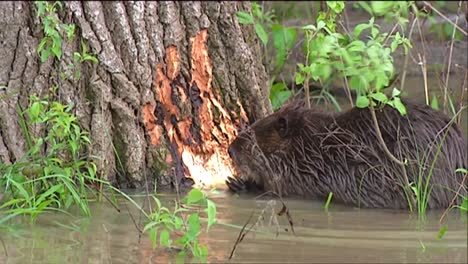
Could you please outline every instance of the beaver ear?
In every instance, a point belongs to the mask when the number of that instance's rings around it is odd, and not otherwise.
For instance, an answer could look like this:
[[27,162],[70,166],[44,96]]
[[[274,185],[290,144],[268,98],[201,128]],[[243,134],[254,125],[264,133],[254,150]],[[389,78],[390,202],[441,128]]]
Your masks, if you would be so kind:
[[277,130],[279,135],[284,138],[288,135],[288,131],[289,129],[288,124],[288,120],[284,117],[279,117],[277,125]]

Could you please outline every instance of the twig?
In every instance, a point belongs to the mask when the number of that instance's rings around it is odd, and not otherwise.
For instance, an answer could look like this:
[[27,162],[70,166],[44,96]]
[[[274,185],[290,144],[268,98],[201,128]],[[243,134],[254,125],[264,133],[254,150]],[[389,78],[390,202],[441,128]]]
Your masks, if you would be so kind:
[[443,18],[448,22],[450,23],[466,36],[468,35],[466,31],[465,31],[461,28],[455,23],[448,18],[435,8],[429,3],[426,1],[422,1],[424,5],[425,5],[430,8],[439,15]]
[[396,158],[389,150],[384,140],[379,126],[378,121],[376,116],[374,107],[371,104],[370,106],[370,110],[374,125],[376,130],[377,138],[379,142],[382,146],[384,151],[390,158],[392,160],[398,164],[403,166],[406,164],[405,163]]
[[141,235],[143,232],[138,225],[138,224],[133,216],[133,215],[130,211],[126,203],[124,203],[125,207],[126,207],[127,211],[129,214],[131,219],[135,226],[135,227],[139,233],[139,240],[141,237]]
[[[454,27],[452,34],[451,42],[450,47],[447,69],[446,78],[444,85],[444,99],[443,108],[445,112],[447,101],[447,94],[449,79],[451,67],[453,52],[454,41],[455,37],[456,30]],[[461,13],[460,12],[461,6],[461,1],[459,1],[457,14]],[[459,16],[457,15],[455,22],[457,25],[459,17]]]
[[399,24],[397,23],[396,23],[384,40],[383,43],[384,47],[387,43],[387,42],[390,38],[390,36],[392,36],[394,31],[395,31]]
[[252,211],[249,218],[244,225],[241,230],[238,236],[228,259],[232,259],[233,255],[238,244],[242,241],[245,236],[245,235],[249,233],[251,229],[248,229],[247,232],[243,233],[246,227],[251,220],[255,211]]
[[[403,91],[405,83],[407,71],[407,68],[409,57],[408,53],[405,54],[405,59],[404,63],[402,76],[401,80],[401,84],[400,91]],[[411,39],[415,25],[416,25],[416,16],[413,20],[408,36],[408,39],[412,40]]]
[[422,32],[422,28],[419,19],[417,15],[418,11],[415,5],[413,3],[412,7],[415,14],[415,18],[417,22],[418,28],[419,33],[421,40],[423,55],[423,60],[421,60],[421,57],[419,53],[418,54],[419,60],[418,64],[420,64],[423,72],[423,76],[425,87],[426,104],[428,105],[429,103],[429,95],[427,81],[427,76],[426,57],[426,49],[425,40]]
[[427,77],[427,72],[425,55],[423,54],[422,58],[420,53],[418,53],[419,63],[420,64],[423,75],[424,86],[425,94],[426,104],[429,105],[429,95]]
[[449,206],[444,212],[439,220],[440,225],[441,224],[445,216],[452,207],[456,199],[456,198],[460,193],[461,188],[464,186],[464,183],[468,175],[468,173],[465,173],[465,175],[461,183],[451,202]]
[[[351,91],[349,87],[348,80],[347,82],[347,78],[346,76],[342,77],[344,78],[345,86],[345,90],[348,98],[350,102],[351,107],[354,107],[354,103],[352,98]],[[341,62],[344,63],[342,57],[340,57]],[[344,69],[343,72],[344,74]]]
[[[378,121],[376,116],[374,106],[373,108],[372,103],[369,108],[370,108],[370,110],[374,125],[376,130],[377,138],[379,142],[382,146],[384,151],[388,156],[392,160],[401,166],[404,175],[408,183],[408,179],[406,171],[405,163],[397,159],[389,150],[383,138],[380,128],[378,124]],[[410,195],[412,196],[409,196],[411,200],[412,206],[416,206],[416,201],[414,200],[414,196]]]

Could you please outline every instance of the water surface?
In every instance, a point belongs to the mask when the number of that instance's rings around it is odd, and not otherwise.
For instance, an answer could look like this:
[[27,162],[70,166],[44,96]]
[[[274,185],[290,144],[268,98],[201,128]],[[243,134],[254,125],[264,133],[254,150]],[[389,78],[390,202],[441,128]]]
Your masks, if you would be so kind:
[[[455,211],[447,215],[445,222],[448,226],[448,230],[442,239],[437,239],[440,217],[443,211],[431,211],[423,224],[415,215],[404,211],[359,209],[332,204],[329,210],[325,211],[321,202],[301,200],[285,200],[292,216],[296,235],[292,234],[287,219],[283,216],[277,218],[279,225],[268,225],[271,210],[265,209],[265,220],[257,228],[258,233],[251,231],[237,247],[232,260],[228,259],[239,233],[240,229],[229,225],[243,226],[254,210],[254,221],[269,203],[268,199],[256,200],[251,197],[236,197],[222,192],[211,197],[217,204],[219,224],[215,225],[208,234],[203,233],[200,240],[209,247],[209,263],[391,263],[467,263],[467,216]],[[39,217],[36,225],[21,224],[16,226],[14,232],[1,230],[1,237],[7,249],[8,257],[0,246],[0,263],[175,263],[174,254],[166,250],[154,250],[146,233],[140,239],[135,224],[141,220],[137,210],[124,199],[119,202],[120,214],[107,202],[92,204],[92,218],[72,217],[61,214],[46,214]],[[165,196],[162,200],[168,207],[175,196]],[[276,213],[281,209],[280,201],[276,201]],[[137,202],[142,203],[144,199],[138,197]]]

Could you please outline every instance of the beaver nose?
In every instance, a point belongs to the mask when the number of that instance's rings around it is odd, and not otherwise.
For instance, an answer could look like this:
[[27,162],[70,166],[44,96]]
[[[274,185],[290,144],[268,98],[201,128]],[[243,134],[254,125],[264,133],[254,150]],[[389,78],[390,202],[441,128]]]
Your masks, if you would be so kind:
[[231,158],[233,158],[234,154],[234,150],[232,146],[232,145],[228,147],[228,153]]

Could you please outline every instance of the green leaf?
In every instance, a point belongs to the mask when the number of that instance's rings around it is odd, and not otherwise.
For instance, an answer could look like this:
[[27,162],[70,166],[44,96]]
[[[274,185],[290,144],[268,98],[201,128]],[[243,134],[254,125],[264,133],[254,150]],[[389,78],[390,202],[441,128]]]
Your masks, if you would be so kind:
[[442,226],[439,231],[437,237],[438,239],[442,239],[445,234],[447,230],[447,226],[446,224]]
[[201,228],[201,226],[198,214],[194,213],[195,214],[191,214],[188,219],[188,230],[187,235],[189,239],[190,240],[192,241],[196,239],[196,238],[200,232]]
[[315,25],[311,24],[309,25],[304,26],[300,29],[307,30],[316,31],[317,29]]
[[327,199],[327,200],[324,207],[326,211],[327,210],[328,210],[330,204],[333,196],[333,192],[329,192]]
[[272,28],[273,43],[276,50],[276,69],[281,69],[285,62],[287,57],[287,53],[292,47],[297,37],[297,31],[293,28],[286,28],[279,24],[275,24]]
[[45,45],[47,42],[47,38],[45,37],[41,40],[40,45],[39,43],[37,50],[39,54],[43,49]]
[[438,100],[436,96],[437,95],[433,95],[432,99],[431,100],[431,107],[435,110],[439,110],[439,105]]
[[180,230],[178,229],[182,228],[183,224],[183,222],[182,218],[175,216],[174,217],[174,225],[175,229]]
[[208,217],[207,231],[216,221],[216,207],[215,203],[209,200],[207,200],[207,208],[205,209]]
[[81,54],[78,52],[74,52],[73,56],[74,54],[74,61],[77,62],[81,61]]
[[295,75],[295,83],[298,84],[302,84],[305,80],[305,76],[299,72],[296,72]]
[[394,2],[392,1],[371,1],[371,7],[375,15],[383,15],[388,12],[392,11],[394,4]]
[[392,53],[395,52],[399,45],[399,41],[395,40],[393,41],[392,41],[391,45],[391,49]]
[[98,59],[94,56],[90,55],[85,55],[83,59],[85,61],[92,61],[94,63],[98,63]]
[[254,2],[254,4],[253,2],[251,8],[253,15],[257,18],[262,19],[263,17],[263,13],[260,5]]
[[341,13],[345,6],[345,5],[344,1],[326,1],[327,6],[331,9],[336,13],[338,14]]
[[359,108],[365,108],[369,106],[369,99],[365,96],[358,96],[356,102],[356,106]]
[[322,20],[321,20],[317,22],[317,30],[319,30],[326,27],[326,23]]
[[249,25],[249,24],[253,24],[254,22],[252,15],[243,11],[238,11],[236,14],[237,17],[240,24]]
[[268,42],[268,35],[265,31],[262,25],[258,23],[255,23],[255,30],[258,36],[264,45],[266,46]]
[[400,96],[401,92],[399,89],[395,88],[393,88],[392,93],[392,97],[396,97]]
[[394,107],[399,111],[402,116],[405,116],[406,114],[406,108],[399,97],[397,97],[393,99]]
[[[459,205],[453,206],[460,209],[460,212],[466,214],[468,211],[468,197],[465,196],[463,199],[463,202],[458,206]],[[465,173],[467,173],[466,171]]]
[[45,62],[49,57],[51,55],[51,51],[49,49],[45,49],[40,53],[41,61],[41,62]]
[[355,28],[353,32],[354,37],[357,38],[359,37],[363,30],[367,29],[371,27],[369,24],[358,24]]
[[388,98],[385,94],[381,92],[377,92],[377,93],[370,94],[370,97],[377,101],[381,103],[385,103],[384,104],[388,102]]
[[365,11],[372,15],[373,14],[372,9],[366,1],[358,1],[358,5],[362,7]]
[[289,90],[284,90],[286,91],[280,91],[274,95],[272,95],[270,99],[274,110],[276,110],[278,109],[292,96],[293,92]]
[[187,204],[193,204],[198,202],[203,199],[204,199],[204,195],[203,192],[197,189],[192,189],[187,195]]
[[357,91],[365,91],[365,90],[367,86],[365,82],[365,77],[360,75],[355,75],[350,78],[349,83],[352,89],[353,89]]
[[171,244],[170,237],[169,233],[167,229],[162,229],[162,231],[160,233],[160,244],[166,247],[170,247]]
[[50,196],[57,191],[62,188],[63,188],[63,186],[62,184],[58,184],[58,185],[53,186],[50,188],[45,192],[41,194],[40,195],[36,202],[36,203],[40,203],[44,200],[46,199],[50,199],[49,195]]
[[270,90],[270,93],[276,93],[283,90],[287,87],[285,83],[283,82],[279,82],[274,84],[273,84]]
[[[324,80],[328,80],[332,73],[332,69],[330,65],[328,64],[322,63],[324,64],[318,64],[316,68],[314,73],[315,77],[314,79],[317,80],[320,78],[322,78]],[[318,76],[319,78],[317,78]]]
[[52,53],[59,59],[61,59],[62,52],[61,51],[61,42],[54,42],[54,43],[51,49]]
[[373,38],[376,38],[379,33],[379,32],[378,28],[374,27],[372,27],[371,30],[371,34]]
[[156,228],[151,228],[149,232],[149,236],[152,243],[152,246],[153,250],[156,248],[157,244],[157,235],[158,227],[154,227]]

